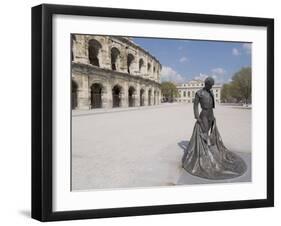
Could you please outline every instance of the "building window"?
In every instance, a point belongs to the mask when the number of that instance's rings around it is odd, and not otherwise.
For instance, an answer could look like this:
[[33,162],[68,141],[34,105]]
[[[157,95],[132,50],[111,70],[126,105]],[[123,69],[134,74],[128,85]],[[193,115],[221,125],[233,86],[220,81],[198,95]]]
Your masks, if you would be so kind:
[[88,53],[90,64],[94,65],[99,67],[100,65],[99,58],[99,54],[100,50],[102,47],[100,43],[96,40],[95,39],[91,39],[88,44]]
[[117,70],[117,69],[119,65],[118,66],[119,61],[120,51],[115,47],[114,46],[111,50],[111,66],[112,70]]
[[187,94],[188,96],[189,98],[190,96],[190,92],[189,90]]
[[127,59],[127,70],[130,75],[131,72],[131,67],[134,60],[134,56],[132,54],[128,54]]
[[147,72],[149,73],[151,69],[151,64],[149,62],[147,65]]
[[186,91],[184,91],[183,94],[184,97],[186,97]]
[[143,59],[140,59],[139,62],[139,72],[142,73],[142,69],[144,65],[144,63]]

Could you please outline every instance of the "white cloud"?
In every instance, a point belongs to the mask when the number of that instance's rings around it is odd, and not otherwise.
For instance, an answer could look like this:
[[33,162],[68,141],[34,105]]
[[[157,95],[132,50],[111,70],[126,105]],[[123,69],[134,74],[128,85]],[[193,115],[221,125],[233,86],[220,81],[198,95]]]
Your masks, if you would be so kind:
[[185,81],[185,79],[182,75],[177,72],[172,68],[167,66],[163,66],[161,72],[161,79],[162,83],[164,81],[169,81],[177,83],[181,83]]
[[203,80],[204,81],[209,75],[201,73],[200,72],[199,76],[195,76],[194,79],[199,80]]
[[181,57],[179,61],[182,63],[189,61],[188,60],[188,58],[183,56],[184,57]]
[[232,51],[232,55],[236,56],[241,55],[240,51],[236,48],[233,48]]
[[219,68],[215,68],[211,70],[212,74],[219,75],[225,75],[226,73],[226,72],[223,68],[217,67]]
[[245,51],[247,54],[251,54],[252,46],[252,44],[248,43],[244,43],[242,46],[242,47]]
[[252,46],[252,44],[250,43],[244,43],[243,45],[242,43],[242,48],[236,49],[238,48],[233,48],[232,51],[232,55],[237,56],[241,55],[242,54],[246,54],[244,53],[249,54],[251,54]]
[[214,78],[216,83],[224,83],[226,79],[226,74],[227,74],[226,70],[220,67],[216,68],[215,68],[211,70],[211,74],[213,75],[210,75]]
[[206,74],[200,73],[199,76],[195,76],[194,79],[200,80],[204,80],[203,81],[208,77],[212,77],[215,81],[215,83],[224,83],[226,78],[226,75],[227,73],[225,69],[219,67],[217,68],[211,69],[210,74]]

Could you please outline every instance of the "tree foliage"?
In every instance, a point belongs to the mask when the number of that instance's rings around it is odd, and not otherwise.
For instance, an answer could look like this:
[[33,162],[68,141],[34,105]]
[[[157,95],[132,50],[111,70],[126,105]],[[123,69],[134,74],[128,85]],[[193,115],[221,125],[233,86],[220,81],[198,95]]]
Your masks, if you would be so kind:
[[247,104],[251,102],[251,94],[252,90],[251,81],[252,74],[251,69],[250,67],[246,67],[242,68],[237,72],[233,75],[232,80],[230,83],[226,84],[223,85],[221,93],[221,98],[222,102],[243,102]]
[[178,96],[178,92],[177,88],[175,84],[171,82],[162,82],[161,85],[161,92],[165,102],[173,102],[175,98],[176,97]]

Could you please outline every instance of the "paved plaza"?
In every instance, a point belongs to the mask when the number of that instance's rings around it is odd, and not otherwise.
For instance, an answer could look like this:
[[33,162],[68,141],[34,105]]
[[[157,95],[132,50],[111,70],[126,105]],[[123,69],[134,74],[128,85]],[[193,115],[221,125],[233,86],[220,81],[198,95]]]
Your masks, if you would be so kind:
[[204,179],[193,176],[187,173],[181,166],[181,160],[184,149],[187,145],[192,133],[195,121],[193,114],[193,104],[163,104],[156,106],[119,109],[99,109],[87,111],[73,111],[72,124],[72,190],[104,189],[161,186],[179,185],[188,184],[228,182],[242,182],[251,180],[251,109],[239,107],[217,105],[214,111],[218,127],[225,145],[230,150],[236,152],[247,162],[248,168],[247,172],[240,177],[234,179],[217,181]]

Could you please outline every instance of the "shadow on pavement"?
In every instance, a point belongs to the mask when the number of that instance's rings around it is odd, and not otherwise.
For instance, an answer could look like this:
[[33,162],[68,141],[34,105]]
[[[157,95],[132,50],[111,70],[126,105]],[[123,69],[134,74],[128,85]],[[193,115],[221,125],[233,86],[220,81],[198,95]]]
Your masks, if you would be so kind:
[[183,149],[183,152],[185,152],[185,149],[186,151],[189,143],[189,141],[180,141],[182,142],[178,142],[179,147]]

